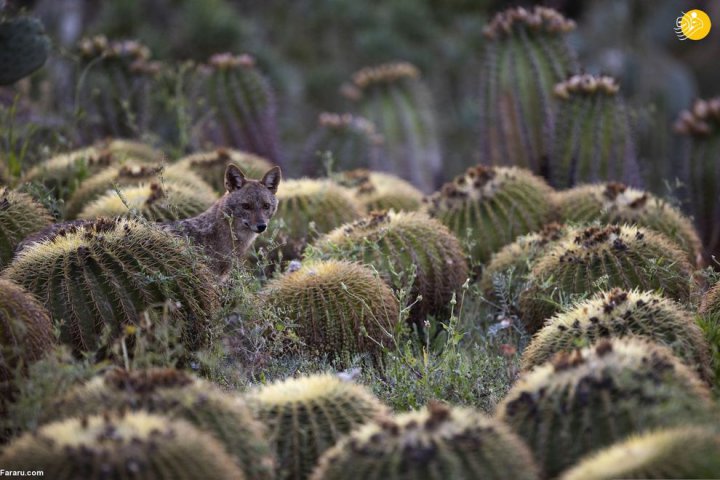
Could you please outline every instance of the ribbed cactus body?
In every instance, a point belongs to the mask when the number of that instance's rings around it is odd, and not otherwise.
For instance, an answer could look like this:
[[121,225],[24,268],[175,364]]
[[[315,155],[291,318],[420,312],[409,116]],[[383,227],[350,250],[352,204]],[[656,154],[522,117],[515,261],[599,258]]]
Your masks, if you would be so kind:
[[[421,326],[428,314],[445,314],[454,293],[458,295],[469,274],[464,252],[460,243],[452,233],[438,221],[418,212],[386,213],[377,213],[356,222],[339,227],[316,242],[315,246],[323,258],[358,261],[372,266],[390,286],[401,285],[406,288],[414,275],[409,303],[413,303],[410,319]],[[423,298],[415,303],[419,295]]]
[[315,132],[310,136],[303,149],[301,160],[303,174],[310,176],[321,176],[326,173],[326,167],[323,156],[328,151],[332,156],[332,170],[339,171],[361,168],[372,169],[381,168],[380,162],[383,139],[376,129],[374,124],[365,118],[348,114],[322,113],[319,117],[318,126]]
[[270,281],[262,293],[268,305],[276,309],[279,315],[288,319],[299,337],[305,344],[310,353],[327,356],[348,364],[354,355],[367,354],[376,359],[380,357],[383,348],[391,345],[399,314],[398,302],[389,287],[368,268],[357,264],[343,261],[318,261],[305,263],[297,271],[290,271]]
[[228,453],[233,457],[249,479],[268,480],[274,478],[274,459],[263,425],[256,420],[250,410],[241,399],[222,391],[214,385],[183,371],[171,369],[151,369],[135,371],[113,370],[88,382],[68,392],[44,412],[42,421],[46,423],[67,418],[101,414],[106,411],[141,411],[186,421],[198,429],[212,435],[224,445]]
[[497,417],[506,423],[528,444],[547,477],[553,478],[587,453],[609,445],[631,434],[669,425],[683,425],[692,420],[700,421],[709,415],[712,404],[709,390],[692,371],[673,355],[670,350],[652,343],[635,339],[601,340],[591,347],[562,354],[526,373],[513,387],[497,409]]
[[574,23],[552,9],[539,7],[529,10],[520,7],[506,10],[497,14],[485,29],[486,38],[483,70],[480,78],[481,86],[481,155],[489,164],[517,166],[529,169],[538,174],[547,174],[552,135],[554,130],[552,96],[553,87],[576,70],[575,62],[565,40],[565,34],[574,28]]
[[352,190],[356,198],[364,207],[367,212],[378,210],[413,211],[420,210],[422,206],[423,193],[405,180],[390,174],[362,169],[357,169],[338,174],[334,179],[343,186]]
[[187,243],[153,227],[133,220],[98,220],[57,230],[49,239],[26,246],[3,273],[5,277],[25,287],[43,303],[60,329],[61,340],[79,351],[91,351],[100,347],[100,335],[106,327],[115,335],[126,325],[139,323],[143,310],[160,305],[169,300],[178,303],[177,308],[170,308],[170,314],[182,328],[183,338],[189,349],[196,348],[207,343],[210,335],[209,318],[216,311],[218,302],[210,271],[193,254]]
[[222,480],[242,480],[246,477],[224,450],[222,445],[208,434],[196,429],[186,422],[140,412],[126,415],[105,415],[75,418],[42,426],[37,432],[27,433],[8,444],[0,456],[0,461],[6,470],[32,471],[40,470],[49,478],[60,480],[84,479],[89,480],[133,478],[139,480],[187,480],[203,478]]
[[565,188],[586,182],[607,181],[621,181],[633,185],[642,184],[633,141],[633,134],[627,110],[619,93],[619,85],[611,76],[573,75],[572,77],[554,86],[554,96],[557,102],[556,121],[548,177],[551,184],[557,188]]
[[429,192],[436,188],[442,180],[442,161],[432,99],[429,91],[421,79],[419,70],[411,64],[400,62],[364,68],[353,75],[353,91],[356,95],[350,96],[356,101],[358,111],[375,125],[378,132],[384,138],[381,168],[408,180],[423,191]]
[[668,429],[663,429],[648,433],[633,436],[596,453],[589,455],[562,475],[561,480],[611,480],[620,478],[627,479],[709,478],[720,477],[720,434],[711,428],[696,426],[687,426]]
[[575,223],[591,223],[595,221],[610,224],[634,224],[651,229],[666,236],[686,252],[691,263],[695,264],[701,255],[702,247],[700,239],[690,219],[686,217],[674,206],[648,192],[628,187],[620,183],[607,183],[594,185],[585,185],[561,192],[556,196],[561,221]]
[[117,138],[106,138],[95,143],[95,147],[101,150],[109,152],[116,158],[119,163],[123,164],[127,161],[133,161],[147,163],[160,163],[167,158],[165,153],[146,143],[136,140]]
[[191,170],[212,186],[217,193],[225,193],[226,189],[224,182],[224,176],[227,166],[232,163],[238,166],[247,178],[260,179],[273,166],[268,160],[253,154],[237,150],[220,148],[213,151],[195,153],[179,159],[175,165]]
[[282,381],[260,388],[248,395],[248,402],[258,418],[265,426],[279,462],[278,479],[299,480],[308,478],[319,457],[342,437],[361,425],[377,419],[387,413],[387,409],[368,389],[340,379],[335,375],[322,374]]
[[539,471],[528,448],[507,426],[474,410],[466,408],[453,408],[437,403],[432,403],[425,409],[382,419],[359,428],[324,454],[312,476],[311,480],[432,480],[459,479],[539,479]]
[[77,216],[81,219],[93,219],[103,217],[109,218],[119,216],[129,217],[138,214],[149,220],[164,222],[179,220],[196,216],[208,209],[216,200],[216,194],[209,189],[199,189],[193,186],[174,183],[166,183],[158,181],[149,182],[108,191],[103,195],[86,205]]
[[523,353],[522,362],[523,369],[530,369],[547,361],[557,352],[572,350],[580,346],[592,344],[601,339],[609,337],[625,337],[630,336],[641,337],[659,344],[668,346],[678,358],[682,359],[689,367],[696,369],[700,377],[710,381],[713,375],[710,364],[709,347],[691,313],[675,302],[654,293],[614,289],[596,294],[590,299],[577,304],[570,309],[549,319],[546,324],[533,338],[530,344]]
[[492,254],[518,237],[538,230],[553,217],[552,189],[540,178],[533,175],[527,170],[515,168],[477,166],[469,168],[465,174],[457,176],[453,182],[445,184],[441,190],[428,198],[428,213],[442,222],[462,241],[470,240],[473,244],[470,253],[474,261],[487,262]]
[[38,19],[27,17],[18,17],[0,21],[0,85],[10,85],[32,73],[43,66],[49,54],[51,45],[49,37],[45,33],[42,23]]
[[35,201],[27,194],[4,188],[0,190],[0,269],[10,263],[17,245],[28,236],[50,225],[53,219],[47,210],[41,205]]
[[237,56],[227,53],[212,55],[207,65],[203,66],[203,86],[209,105],[214,111],[217,127],[210,136],[219,145],[237,148],[260,156],[275,164],[281,164],[278,130],[276,115],[275,94],[268,82],[256,66],[254,58],[248,55]]
[[561,300],[566,300],[573,295],[579,295],[616,287],[626,289],[638,289],[646,291],[659,291],[667,297],[683,303],[689,299],[692,268],[684,252],[663,236],[651,230],[626,225],[622,226],[595,226],[570,230],[565,236],[537,260],[530,274],[532,285],[520,295],[520,306],[523,322],[530,333],[539,330],[545,321],[559,310]]

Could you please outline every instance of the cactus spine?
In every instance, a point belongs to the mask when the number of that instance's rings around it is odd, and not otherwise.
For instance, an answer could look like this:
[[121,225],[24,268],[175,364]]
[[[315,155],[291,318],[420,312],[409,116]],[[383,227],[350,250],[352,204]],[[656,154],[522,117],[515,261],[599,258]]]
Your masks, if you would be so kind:
[[222,148],[212,151],[195,153],[182,158],[176,163],[177,167],[188,169],[200,176],[218,193],[223,194],[226,190],[224,183],[224,174],[228,164],[233,163],[239,167],[248,178],[260,178],[273,166],[268,160],[253,154],[241,151]]
[[497,409],[497,417],[506,423],[528,444],[547,477],[553,478],[589,452],[612,444],[628,435],[664,426],[680,425],[709,416],[712,406],[709,390],[691,370],[672,355],[668,348],[637,339],[615,339],[601,341],[591,347],[559,354],[550,361],[528,372],[517,382]]
[[27,17],[18,17],[0,21],[0,85],[9,85],[29,75],[43,66],[50,51],[50,41],[44,30],[42,23],[38,19]]
[[267,428],[270,440],[275,449],[279,463],[278,479],[299,480],[308,478],[319,457],[343,436],[361,425],[379,418],[387,412],[386,407],[365,388],[342,380],[333,375],[322,374],[282,381],[261,388],[248,395],[248,402],[258,418]]
[[351,171],[343,172],[334,177],[339,184],[352,190],[356,198],[368,212],[393,209],[397,211],[412,211],[421,210],[423,194],[411,184],[400,178],[390,174],[362,169],[357,169]]
[[52,223],[52,217],[44,207],[35,201],[27,194],[4,188],[0,191],[0,269],[9,264],[13,257],[15,249],[24,238],[46,227]]

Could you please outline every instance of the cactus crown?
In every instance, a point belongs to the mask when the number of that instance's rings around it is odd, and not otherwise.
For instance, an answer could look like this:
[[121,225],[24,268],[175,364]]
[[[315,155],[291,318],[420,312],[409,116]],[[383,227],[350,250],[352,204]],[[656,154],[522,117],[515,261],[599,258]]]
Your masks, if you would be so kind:
[[523,28],[531,32],[540,32],[552,34],[562,34],[567,33],[575,29],[575,22],[566,18],[559,12],[551,8],[537,6],[532,10],[528,10],[522,7],[511,8],[501,12],[497,13],[484,30],[485,37],[491,40],[496,40],[512,35],[515,29],[519,28]]
[[368,211],[390,209],[412,211],[420,209],[424,195],[411,184],[400,178],[390,174],[362,169],[357,169],[341,173],[337,181],[342,185],[354,190],[356,198],[366,207]]
[[364,134],[375,143],[382,143],[382,137],[377,131],[374,123],[363,117],[347,113],[340,114],[336,113],[323,112],[319,115],[318,122],[321,127],[337,130],[355,130]]
[[451,208],[468,200],[480,200],[493,196],[506,180],[512,179],[514,175],[523,174],[521,170],[514,168],[498,168],[479,165],[467,169],[465,174],[455,177],[454,181],[444,184],[440,190],[429,197],[428,201],[432,209],[436,209],[440,207]]
[[354,85],[361,90],[365,90],[374,86],[390,84],[406,79],[416,79],[420,78],[420,72],[417,67],[407,62],[393,62],[370,67],[366,67],[353,74],[352,79]]
[[575,95],[592,95],[601,94],[609,96],[615,96],[619,90],[619,85],[613,77],[607,76],[596,76],[588,74],[574,75],[568,79],[555,85],[554,90],[555,96],[566,101]]
[[351,382],[344,381],[332,374],[318,374],[294,378],[290,378],[264,386],[251,395],[251,401],[259,403],[265,408],[289,404],[309,404],[314,400],[348,396],[356,397],[380,405],[379,401],[366,389]]
[[706,100],[700,99],[696,100],[692,108],[681,113],[675,124],[675,131],[681,134],[696,137],[707,137],[717,133],[720,129],[720,96]]
[[248,54],[235,55],[228,52],[213,54],[208,61],[208,65],[218,70],[232,70],[240,68],[254,68],[256,64],[255,58]]

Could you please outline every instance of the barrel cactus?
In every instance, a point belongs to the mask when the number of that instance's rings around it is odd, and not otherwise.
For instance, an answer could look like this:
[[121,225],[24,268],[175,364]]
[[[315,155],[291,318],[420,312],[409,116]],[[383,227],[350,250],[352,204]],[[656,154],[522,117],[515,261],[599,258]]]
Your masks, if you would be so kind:
[[91,480],[131,478],[139,480],[186,480],[202,478],[225,480],[241,480],[246,478],[216,439],[184,422],[142,412],[130,414],[108,414],[70,419],[45,425],[37,431],[24,434],[7,445],[0,456],[0,462],[6,470],[23,471],[41,470],[48,478],[60,480],[83,479]]
[[497,410],[497,417],[508,424],[528,444],[547,477],[553,478],[589,452],[609,445],[631,434],[665,426],[682,425],[690,421],[709,417],[712,407],[710,391],[694,372],[673,355],[669,349],[650,342],[630,338],[603,340],[592,346],[556,355],[553,359],[526,373],[512,388]]
[[551,184],[557,188],[567,188],[584,182],[607,181],[621,181],[636,185],[641,183],[639,168],[636,158],[628,112],[619,93],[619,86],[614,78],[607,76],[596,76],[584,74],[574,76],[555,85],[554,90],[557,106],[555,130],[548,176]]
[[359,428],[324,454],[310,480],[394,480],[489,479],[540,479],[539,471],[527,446],[505,425],[474,410],[466,408],[453,408],[434,401],[424,409],[382,419]]
[[384,348],[391,345],[399,316],[399,305],[390,288],[368,268],[354,263],[330,260],[306,262],[295,271],[291,270],[269,282],[262,293],[268,305],[276,310],[280,316],[288,318],[299,336],[311,353],[325,355],[342,363],[349,363],[356,354],[367,354],[378,360]]
[[26,288],[42,302],[60,328],[60,339],[78,351],[92,351],[101,347],[100,338],[106,328],[116,336],[124,326],[140,322],[143,311],[169,300],[179,303],[178,308],[171,309],[171,314],[182,327],[183,337],[188,348],[197,348],[208,343],[212,330],[209,325],[210,318],[217,308],[218,300],[213,284],[213,275],[183,239],[171,236],[157,228],[134,220],[113,220],[101,219],[93,222],[81,222],[57,229],[46,239],[28,244],[2,273],[5,277]]
[[640,435],[634,435],[599,452],[589,455],[561,476],[561,480],[595,480],[634,479],[703,478],[715,478],[720,476],[720,433],[711,428],[698,426],[686,426],[674,428],[663,429]]
[[128,139],[109,137],[98,141],[94,144],[95,148],[102,150],[111,154],[116,158],[119,163],[124,163],[131,160],[138,162],[153,163],[161,163],[166,159],[166,155],[161,151],[148,144],[141,141]]
[[470,254],[476,262],[487,262],[492,254],[513,241],[519,236],[539,230],[553,216],[552,190],[542,179],[533,175],[527,170],[515,168],[478,166],[469,168],[465,174],[457,176],[453,182],[446,183],[440,191],[427,198],[428,210],[431,216],[437,218],[462,240],[468,239],[472,242]]
[[340,184],[352,190],[356,198],[364,207],[366,211],[371,212],[377,210],[416,211],[421,209],[422,205],[423,194],[409,182],[390,174],[362,169],[357,169],[340,173],[333,178]]
[[29,195],[2,187],[0,191],[0,269],[8,264],[12,260],[15,249],[24,238],[43,229],[52,223],[52,218],[47,209],[32,199]]
[[227,166],[232,163],[239,167],[247,178],[259,179],[273,166],[268,160],[253,154],[237,150],[219,148],[213,151],[194,153],[178,160],[175,165],[191,170],[213,187],[216,192],[221,193],[225,192],[224,176]]
[[0,20],[0,85],[9,85],[29,75],[43,66],[50,52],[50,39],[45,33],[42,23],[37,19],[25,16]]
[[377,212],[364,219],[339,227],[315,243],[316,250],[325,258],[346,259],[372,265],[392,287],[397,280],[402,287],[409,286],[408,277],[414,275],[409,303],[413,303],[419,295],[421,300],[412,306],[410,319],[421,326],[428,314],[443,314],[454,294],[458,293],[468,277],[468,269],[462,246],[455,236],[441,223],[420,212]]
[[498,13],[484,30],[486,38],[480,96],[481,100],[481,155],[492,165],[509,165],[527,168],[538,174],[547,174],[552,135],[554,130],[552,92],[555,85],[576,71],[576,63],[565,39],[567,33],[574,29],[575,24],[556,11],[545,7],[534,7],[531,11],[518,6]]
[[307,141],[301,158],[302,170],[305,175],[312,176],[319,176],[325,173],[327,167],[323,163],[323,156],[324,152],[330,152],[334,161],[332,165],[333,170],[338,171],[360,168],[370,168],[375,169],[380,167],[381,147],[383,143],[382,135],[378,134],[374,124],[365,118],[348,113],[338,114],[325,112],[319,116],[318,127]]
[[67,418],[101,414],[106,411],[144,411],[186,421],[198,429],[211,434],[225,446],[228,453],[235,458],[248,479],[274,479],[274,458],[263,427],[241,399],[222,391],[214,385],[183,371],[165,368],[129,372],[121,369],[112,370],[70,391],[50,406],[44,413],[43,422],[55,421]]
[[674,354],[692,368],[696,369],[701,377],[711,381],[713,374],[710,365],[709,347],[691,313],[675,302],[655,293],[649,292],[629,291],[616,288],[596,294],[592,298],[575,305],[570,309],[549,319],[546,325],[533,338],[530,344],[523,353],[522,364],[524,369],[529,369],[547,361],[557,352],[571,350],[583,345],[589,345],[603,338],[632,336],[641,337],[671,348]]
[[166,222],[194,217],[208,209],[216,200],[215,193],[208,189],[201,189],[188,185],[154,181],[147,183],[142,183],[138,185],[119,188],[117,191],[111,190],[85,206],[77,216],[81,219],[93,219],[101,217],[130,216],[137,214],[148,220]]
[[352,78],[353,85],[351,99],[356,102],[358,111],[366,118],[375,124],[378,132],[384,139],[382,155],[383,169],[407,179],[423,191],[432,191],[441,181],[441,158],[437,128],[435,124],[433,102],[429,91],[421,79],[419,70],[411,64],[404,62],[397,62],[367,67],[355,73]]
[[279,464],[278,479],[291,479],[296,480],[308,478],[319,457],[343,436],[359,426],[379,418],[387,412],[387,408],[364,387],[339,379],[336,375],[320,374],[281,381],[260,388],[248,395],[248,403],[260,421],[266,426],[271,444],[275,449]]
[[561,221],[575,223],[590,223],[594,221],[611,224],[633,223],[657,231],[673,241],[686,252],[691,263],[695,264],[701,256],[702,248],[700,238],[691,221],[672,205],[648,192],[628,187],[624,184],[611,182],[597,185],[585,185],[561,192],[556,197]]
[[685,253],[663,236],[651,230],[628,225],[595,226],[572,229],[559,241],[537,260],[530,273],[531,286],[520,295],[520,307],[522,319],[528,331],[534,332],[541,328],[544,321],[557,312],[563,302],[575,296],[615,287],[626,289],[636,288],[646,291],[660,291],[667,297],[683,303],[689,300],[692,268]]

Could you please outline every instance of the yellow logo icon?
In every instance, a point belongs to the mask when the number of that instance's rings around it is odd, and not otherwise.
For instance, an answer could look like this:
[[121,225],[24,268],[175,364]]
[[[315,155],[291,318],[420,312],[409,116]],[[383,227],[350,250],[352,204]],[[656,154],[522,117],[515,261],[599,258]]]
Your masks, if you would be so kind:
[[680,16],[676,19],[676,23],[675,32],[679,39],[683,41],[688,39],[693,40],[700,40],[704,38],[709,34],[711,27],[711,21],[709,17],[703,10],[694,9],[687,12],[682,12]]

